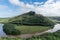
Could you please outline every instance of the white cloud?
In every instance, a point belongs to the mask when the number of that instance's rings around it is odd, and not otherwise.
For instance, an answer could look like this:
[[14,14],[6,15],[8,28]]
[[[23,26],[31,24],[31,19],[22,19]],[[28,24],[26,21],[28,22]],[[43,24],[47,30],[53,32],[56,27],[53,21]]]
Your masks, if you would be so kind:
[[44,4],[50,4],[54,3],[54,0],[49,0]]
[[43,2],[34,2],[35,5],[39,5],[43,4]]
[[9,0],[9,2],[15,5],[22,6],[23,7],[25,5],[24,2],[20,2],[19,0]]
[[26,4],[27,9],[28,8],[33,8],[31,9],[35,8],[34,5]]
[[[60,16],[60,7],[59,3],[60,5],[60,1],[58,2],[57,0],[56,2],[52,1],[50,3],[44,4],[44,5],[40,7],[40,11],[43,12],[41,14],[49,16]],[[49,2],[49,1],[48,0],[48,2]]]
[[[0,17],[5,18],[5,17],[12,17],[13,15],[15,16],[15,15],[17,15],[17,14],[15,14],[16,12],[12,10],[7,5],[0,5]],[[14,13],[14,14],[11,13]],[[11,14],[12,14],[12,15]]]
[[[49,0],[44,3],[44,5],[36,6],[32,4],[25,4],[25,3],[18,0],[9,0],[10,2],[11,3],[15,5],[21,6],[22,8],[20,9],[24,9],[22,11],[24,10],[28,10],[28,11],[32,10],[38,12],[36,13],[40,13],[47,16],[60,16],[60,0]],[[36,5],[41,4],[43,3],[38,2],[34,2],[34,4],[38,4]],[[55,3],[55,1],[56,1],[56,2]],[[26,11],[24,11],[24,12],[25,12]]]

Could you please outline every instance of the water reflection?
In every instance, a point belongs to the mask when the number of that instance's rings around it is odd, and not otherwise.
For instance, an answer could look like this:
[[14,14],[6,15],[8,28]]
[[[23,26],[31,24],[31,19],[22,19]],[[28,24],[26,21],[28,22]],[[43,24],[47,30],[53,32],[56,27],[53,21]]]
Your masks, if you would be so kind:
[[59,30],[60,30],[60,24],[56,24],[53,29],[48,30],[48,32],[52,32],[50,33],[55,32]]
[[8,36],[4,33],[3,29],[3,25],[5,24],[0,24],[0,36],[2,37],[6,36],[4,37]]

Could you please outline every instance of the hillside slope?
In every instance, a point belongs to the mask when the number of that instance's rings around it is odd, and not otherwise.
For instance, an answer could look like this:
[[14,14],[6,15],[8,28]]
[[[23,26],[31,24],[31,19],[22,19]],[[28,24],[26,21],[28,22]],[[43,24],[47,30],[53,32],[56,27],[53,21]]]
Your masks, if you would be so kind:
[[47,26],[51,26],[55,24],[55,23],[46,17],[40,14],[36,14],[35,12],[31,11],[23,14],[10,19],[10,21],[9,19],[10,23],[18,24],[29,25],[40,25]]

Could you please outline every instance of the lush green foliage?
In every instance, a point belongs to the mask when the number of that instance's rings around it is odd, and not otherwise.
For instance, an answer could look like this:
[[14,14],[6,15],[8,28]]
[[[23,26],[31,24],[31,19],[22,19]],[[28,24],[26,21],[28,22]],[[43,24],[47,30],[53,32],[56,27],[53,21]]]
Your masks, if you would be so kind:
[[51,26],[33,26],[21,25],[15,25],[15,28],[22,31],[20,32],[23,34],[29,33],[30,34],[31,33],[42,32],[51,28]]
[[4,37],[0,37],[0,40],[25,40],[20,38],[16,37],[18,38],[14,38]]
[[17,35],[21,33],[22,34],[31,33],[42,32],[51,28],[53,26],[33,26],[21,25],[9,24],[5,24],[3,27],[4,32],[9,35]]
[[15,29],[14,25],[12,24],[5,24],[3,27],[3,31],[8,35],[19,35],[21,32],[19,30]]
[[13,18],[9,20],[11,23],[19,24],[30,25],[39,25],[42,26],[40,25],[47,26],[51,26],[55,24],[55,23],[46,17],[45,17],[40,14],[35,14],[35,12],[29,12],[24,14],[23,14]]
[[49,17],[50,19],[60,21],[60,17],[59,17],[53,16],[55,17]]
[[37,37],[27,38],[29,40],[37,40],[35,39],[40,40],[60,40],[60,31],[59,31],[52,33],[48,33],[41,35]]
[[0,18],[0,23],[8,23],[10,18]]
[[[3,26],[3,30],[6,34],[11,35],[18,35],[22,33],[23,34],[27,33],[31,33],[42,32],[49,29],[54,25],[55,25],[55,22],[51,21],[49,18],[42,16],[44,15],[39,14],[35,14],[35,12],[31,12],[33,11],[26,13],[15,17],[11,18],[7,20],[7,19],[3,20],[4,21],[0,20],[3,22],[5,22],[5,20],[6,20],[7,23],[11,23],[13,24],[6,24]],[[59,31],[55,33],[50,34],[52,33],[42,35],[37,37],[38,36],[34,37],[25,39],[15,38],[0,38],[2,40],[56,40],[57,39],[58,40],[60,39],[59,36],[60,38],[60,32]],[[35,26],[30,26],[33,25]],[[39,25],[41,26],[36,26]],[[16,24],[18,25],[15,25]],[[26,25],[27,25],[27,26],[26,27]],[[54,34],[54,35],[53,36],[53,34]],[[56,39],[55,39],[55,38],[56,38]]]
[[55,17],[47,17],[49,18],[57,23],[60,23],[60,17],[53,16]]
[[48,33],[38,36],[32,36],[34,37],[24,39],[20,38],[12,38],[4,37],[0,38],[0,40],[60,40],[60,31],[59,31],[52,33]]

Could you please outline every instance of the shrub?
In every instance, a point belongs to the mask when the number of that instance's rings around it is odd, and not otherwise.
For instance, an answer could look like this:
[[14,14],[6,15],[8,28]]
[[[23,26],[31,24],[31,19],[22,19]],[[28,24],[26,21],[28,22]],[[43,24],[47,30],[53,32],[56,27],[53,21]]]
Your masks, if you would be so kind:
[[31,11],[27,14],[30,15],[35,15],[35,12]]
[[5,24],[3,27],[3,31],[8,35],[18,35],[22,32],[16,29],[15,28],[13,24]]

